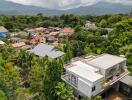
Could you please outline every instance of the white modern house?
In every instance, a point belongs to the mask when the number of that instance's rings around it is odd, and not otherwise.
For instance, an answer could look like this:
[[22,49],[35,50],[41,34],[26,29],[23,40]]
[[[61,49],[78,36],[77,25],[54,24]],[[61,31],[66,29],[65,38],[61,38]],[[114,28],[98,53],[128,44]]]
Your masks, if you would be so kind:
[[126,66],[126,58],[115,56],[107,54],[101,54],[103,55],[92,57],[87,57],[79,59],[80,60],[73,61],[69,64],[65,65],[65,73],[62,77],[63,80],[67,83],[71,85],[74,89],[75,94],[79,97],[93,97],[99,94],[104,91],[107,87],[111,86],[115,83],[119,81],[121,78],[125,77],[128,73]]

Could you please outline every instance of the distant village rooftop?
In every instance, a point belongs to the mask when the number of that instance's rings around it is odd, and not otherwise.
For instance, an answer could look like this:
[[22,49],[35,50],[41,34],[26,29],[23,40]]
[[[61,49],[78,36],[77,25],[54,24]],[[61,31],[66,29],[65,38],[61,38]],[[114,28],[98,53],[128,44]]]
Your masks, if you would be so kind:
[[6,44],[6,43],[0,40],[0,45],[2,45]]
[[5,27],[1,26],[0,27],[0,32],[8,32],[8,31]]

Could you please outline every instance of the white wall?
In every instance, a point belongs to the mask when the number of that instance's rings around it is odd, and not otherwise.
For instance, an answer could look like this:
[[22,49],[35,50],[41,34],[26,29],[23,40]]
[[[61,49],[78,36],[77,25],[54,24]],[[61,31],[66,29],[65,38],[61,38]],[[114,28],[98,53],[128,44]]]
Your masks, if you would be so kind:
[[[120,70],[119,70],[119,66],[122,65],[122,68],[125,69],[126,64],[125,61],[122,61],[122,62],[115,65],[110,68],[109,68],[105,70],[105,78],[109,78],[109,77],[117,75]],[[112,72],[112,74],[109,74],[109,76],[107,74],[109,73],[110,70],[111,70],[112,68],[115,68],[115,70]],[[107,75],[107,76],[106,76]]]
[[95,83],[93,83],[93,86],[97,87],[94,89],[96,90],[92,92],[91,90],[92,97],[93,96],[95,96],[100,93],[104,90],[102,87],[102,83],[104,82],[104,78],[103,78],[99,80]]
[[91,97],[92,85],[92,84],[86,82],[82,79],[79,78],[78,81],[78,90],[84,94],[86,96]]
[[[84,96],[90,97],[95,96],[101,92],[103,91],[102,84],[104,80],[104,78],[101,79],[94,83],[89,83],[85,81],[82,79],[78,79],[78,90],[82,93],[84,94]],[[97,87],[94,89],[96,90],[92,92],[92,87],[96,86],[94,87]],[[80,94],[81,97],[82,95],[83,94]],[[79,92],[78,91],[78,93],[79,93]]]
[[[111,67],[107,69],[100,68],[100,71],[101,73],[106,79],[112,76],[112,74],[117,74],[119,70],[119,66],[120,64],[123,65],[123,68],[126,69],[126,61],[125,60],[120,63]],[[115,72],[108,76],[107,75],[106,77],[107,73],[110,73],[108,72],[113,68],[115,68]]]

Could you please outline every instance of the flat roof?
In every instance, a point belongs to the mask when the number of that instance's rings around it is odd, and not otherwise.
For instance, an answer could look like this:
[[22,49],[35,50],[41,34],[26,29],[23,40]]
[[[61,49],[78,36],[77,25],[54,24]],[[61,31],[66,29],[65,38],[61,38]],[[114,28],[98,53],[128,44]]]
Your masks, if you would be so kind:
[[132,83],[132,75],[125,75],[127,76],[123,77],[120,81],[125,84],[128,85],[130,85],[131,87]]
[[126,60],[126,58],[116,56],[108,54],[104,54],[100,56],[96,56],[98,57],[91,60],[87,62],[90,63],[88,64],[95,66],[99,68],[107,69],[121,62]]
[[87,64],[81,61],[75,61],[77,62],[73,62],[70,66],[72,67],[68,67],[67,70],[79,76],[84,78],[89,81],[94,82],[95,82],[100,79],[104,77],[103,76],[95,72],[99,70],[95,68],[94,67]]

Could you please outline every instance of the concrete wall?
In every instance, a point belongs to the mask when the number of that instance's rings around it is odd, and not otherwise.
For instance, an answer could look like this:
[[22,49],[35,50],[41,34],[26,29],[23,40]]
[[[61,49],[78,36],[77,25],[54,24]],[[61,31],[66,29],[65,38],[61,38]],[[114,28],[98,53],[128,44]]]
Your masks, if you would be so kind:
[[[78,90],[86,96],[91,97],[92,85],[93,84],[88,83],[83,80],[79,78],[78,81]],[[83,95],[81,94],[80,94],[81,96]]]
[[[101,72],[105,78],[106,79],[110,78],[111,77],[118,74],[121,70],[120,70],[122,66],[122,69],[126,69],[126,61],[122,61],[121,63],[117,64],[110,68],[106,69],[101,69]],[[111,72],[110,74],[111,69],[115,69]],[[120,66],[121,66],[121,67],[120,68]]]
[[[101,79],[94,83],[88,83],[88,82],[86,82],[83,80],[82,79],[78,79],[78,93],[80,96],[84,96],[84,97],[87,96],[87,97],[93,97],[93,96],[96,96],[98,94],[103,91],[102,84],[104,80],[104,78]],[[94,87],[95,86],[95,90],[94,91],[92,91],[92,87]],[[79,92],[79,91],[81,91]],[[80,92],[82,92],[80,93]],[[81,94],[81,93],[83,93]],[[84,94],[82,95],[82,94]]]
[[91,90],[91,92],[92,96],[96,96],[98,94],[103,91],[102,84],[104,82],[104,78],[101,79],[97,81],[98,82],[93,83],[93,86],[97,87],[94,89],[96,90],[92,92]]

